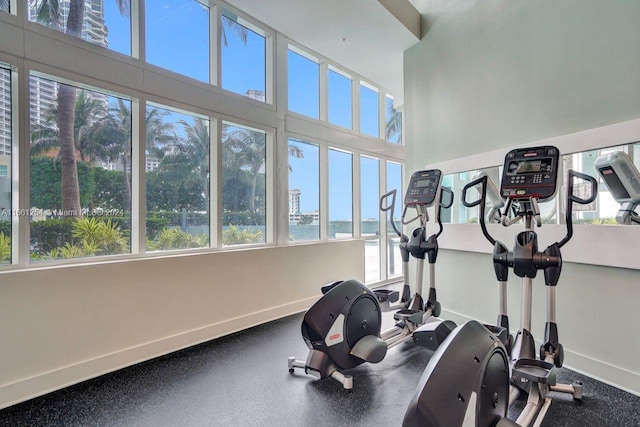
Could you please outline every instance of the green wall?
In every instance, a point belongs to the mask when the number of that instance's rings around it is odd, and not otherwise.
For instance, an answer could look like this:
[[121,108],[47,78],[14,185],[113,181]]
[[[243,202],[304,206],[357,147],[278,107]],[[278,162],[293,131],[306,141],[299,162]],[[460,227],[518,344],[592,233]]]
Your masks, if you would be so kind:
[[447,2],[435,2],[431,12],[423,16],[423,39],[404,54],[407,158],[407,170],[413,170],[424,164],[534,141],[640,117],[640,0],[603,1],[599,0],[485,0],[481,1],[451,0]]
[[[423,17],[423,39],[404,54],[405,95],[406,175],[430,164],[524,144],[640,118],[640,0],[602,0],[450,0],[426,2],[431,8]],[[637,364],[640,342],[637,303],[640,299],[640,268],[623,269],[565,262],[558,290],[558,318],[560,337],[566,351],[565,364],[640,395],[640,369]],[[438,290],[445,316],[460,320],[471,318],[494,322],[497,312],[497,288],[489,254],[444,249],[438,259]],[[544,284],[537,278],[534,284],[533,334],[540,340],[545,320]],[[515,330],[519,322],[519,285],[515,277],[510,279],[509,310]],[[595,240],[577,250],[593,251],[598,248]],[[468,233],[468,240],[482,239],[480,232]],[[603,139],[602,146],[614,144]],[[540,242],[541,248],[552,242]]]

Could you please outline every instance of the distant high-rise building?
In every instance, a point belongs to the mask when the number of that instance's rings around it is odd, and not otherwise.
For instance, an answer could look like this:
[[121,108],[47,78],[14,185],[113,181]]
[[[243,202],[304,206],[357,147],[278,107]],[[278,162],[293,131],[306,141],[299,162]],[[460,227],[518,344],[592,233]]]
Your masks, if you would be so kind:
[[289,214],[296,214],[300,213],[300,199],[301,191],[298,189],[290,189],[289,192]]
[[[53,81],[38,77],[30,76],[29,82],[30,106],[30,118],[31,126],[43,123],[52,107],[57,106],[57,91],[58,83]],[[89,42],[105,47],[108,45],[107,38],[107,29],[104,21],[103,0],[85,0],[84,3],[85,10],[81,38]],[[69,11],[70,0],[60,0],[59,4],[61,16],[60,20],[63,24],[62,28],[54,28],[61,31],[65,30],[64,23],[66,22]],[[93,92],[87,92],[90,98],[107,102],[107,96]],[[29,11],[31,21],[37,21],[35,2],[32,2]]]
[[250,89],[246,91],[245,95],[249,98],[255,99],[262,102],[265,102],[265,95],[264,91],[254,89]]
[[11,155],[11,82],[11,73],[9,69],[0,67],[0,155]]

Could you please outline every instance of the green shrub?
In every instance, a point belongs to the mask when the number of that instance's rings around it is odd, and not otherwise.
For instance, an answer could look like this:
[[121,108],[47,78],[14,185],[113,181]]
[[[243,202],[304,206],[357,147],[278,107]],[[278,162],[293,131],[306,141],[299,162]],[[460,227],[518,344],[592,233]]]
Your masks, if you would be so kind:
[[78,242],[87,255],[99,253],[104,255],[125,253],[129,251],[127,240],[123,236],[119,226],[108,219],[106,222],[102,219],[94,217],[76,219],[73,225],[73,234],[74,240]]
[[10,262],[11,258],[11,238],[3,233],[5,232],[0,232],[0,262],[5,263]]
[[72,241],[73,235],[73,219],[50,219],[46,220],[30,222],[30,235],[31,251],[34,257],[44,256],[54,249],[63,247],[68,242]]
[[244,244],[259,243],[263,241],[262,236],[262,231],[259,230],[245,229],[240,230],[237,226],[230,224],[228,229],[223,232],[223,244],[225,245]]
[[165,250],[178,249],[199,248],[208,246],[209,238],[205,235],[193,235],[175,228],[168,228],[161,230],[156,239],[147,241],[148,248],[152,250]]

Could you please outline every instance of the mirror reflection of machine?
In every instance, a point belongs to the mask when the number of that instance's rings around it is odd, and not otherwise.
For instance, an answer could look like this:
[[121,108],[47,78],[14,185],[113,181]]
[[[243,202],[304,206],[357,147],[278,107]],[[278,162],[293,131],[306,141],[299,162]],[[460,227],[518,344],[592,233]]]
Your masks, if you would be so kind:
[[629,155],[621,151],[614,152],[602,155],[596,160],[595,167],[614,199],[621,205],[616,217],[618,224],[640,224],[640,216],[635,211],[640,201],[640,173],[635,165]]
[[[501,210],[505,205],[505,200],[501,196],[498,189],[492,181],[488,178],[486,187],[487,207],[489,210],[486,215],[485,220],[490,223],[501,223]],[[489,178],[487,173],[485,171],[481,171],[472,178],[472,182],[485,177]]]

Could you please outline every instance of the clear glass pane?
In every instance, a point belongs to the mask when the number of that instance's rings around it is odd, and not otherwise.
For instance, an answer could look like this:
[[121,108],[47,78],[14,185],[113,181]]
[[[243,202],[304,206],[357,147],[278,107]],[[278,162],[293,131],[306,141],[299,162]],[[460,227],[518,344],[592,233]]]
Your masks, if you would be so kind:
[[288,110],[314,118],[319,120],[319,64],[289,49],[288,54]]
[[368,283],[374,282],[380,280],[380,239],[371,239],[369,240],[365,240],[365,282]]
[[222,17],[222,40],[221,44],[222,68],[222,88],[265,103],[266,71],[266,38],[241,24],[243,19],[225,10]]
[[252,129],[230,123],[224,122],[222,126],[222,147],[223,213],[222,225],[223,235],[223,245],[253,244],[265,242],[266,230],[266,172],[267,168],[266,159],[266,132]]
[[[380,231],[379,223],[380,219],[379,200],[380,193],[379,188],[379,160],[363,156],[361,159],[361,179],[360,183],[361,191],[360,197],[361,209],[361,234],[363,237],[380,235]],[[379,239],[365,240],[365,278],[367,282],[380,280],[380,241]]]
[[361,234],[365,236],[379,235],[379,220],[380,216],[379,203],[379,160],[363,156],[361,159],[361,180],[360,184],[361,188]]
[[403,274],[402,265],[402,260],[399,246],[400,244],[400,239],[397,235],[393,234],[388,237],[387,245],[388,267],[388,277],[390,278],[399,276]]
[[11,84],[11,73],[9,69],[0,67],[0,264],[6,264],[11,262],[11,222],[13,210],[12,209],[11,188],[12,176],[11,164],[12,130],[12,118],[11,111],[12,107]]
[[5,12],[10,12],[10,7],[9,0],[0,0],[0,11]]
[[[398,230],[402,231],[401,217],[403,208],[402,165],[394,162],[387,162],[387,192],[397,190],[395,207],[393,216],[393,220]],[[387,273],[389,277],[397,276],[402,274],[402,262],[399,247],[399,238],[395,232],[390,221],[390,213],[387,211],[385,220],[387,223]]]
[[374,137],[379,138],[379,114],[378,93],[364,85],[360,85],[360,132]]
[[394,108],[393,100],[390,96],[386,96],[385,102],[386,118],[386,140],[390,142],[395,143],[402,144],[402,113]]
[[328,75],[328,122],[348,129],[352,129],[352,86],[352,80],[330,69]]
[[[86,41],[127,55],[131,55],[131,38],[130,5],[128,1],[95,0],[83,2],[57,1],[28,1],[29,20],[82,39]],[[84,3],[84,9],[80,11],[70,9]],[[79,17],[74,19],[68,17]]]
[[86,90],[31,75],[30,82],[30,154],[31,160],[30,183],[30,233],[31,259],[46,260],[126,253],[130,251],[131,160],[131,104],[129,100],[94,91]]
[[147,0],[145,4],[146,22],[146,60],[150,63],[180,74],[205,82],[209,82],[209,60],[209,8],[204,6],[201,2],[194,0]]
[[209,121],[196,116],[177,112],[154,105],[147,105],[145,113],[146,148],[146,250],[151,251],[183,249],[205,247],[209,245],[209,146],[210,142]]
[[289,230],[289,237],[290,241],[318,240],[320,236],[319,229],[319,205],[320,201],[319,194],[319,149],[317,145],[304,142],[294,139],[289,139]]
[[346,152],[330,149],[329,152],[329,239],[353,237],[353,197],[352,154]]

